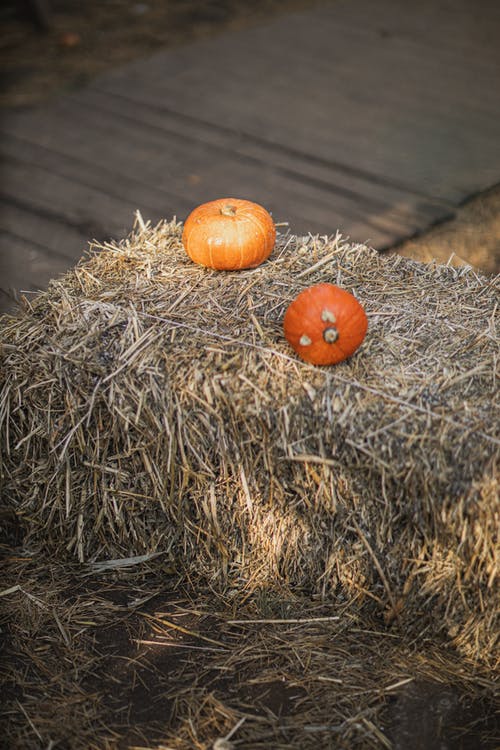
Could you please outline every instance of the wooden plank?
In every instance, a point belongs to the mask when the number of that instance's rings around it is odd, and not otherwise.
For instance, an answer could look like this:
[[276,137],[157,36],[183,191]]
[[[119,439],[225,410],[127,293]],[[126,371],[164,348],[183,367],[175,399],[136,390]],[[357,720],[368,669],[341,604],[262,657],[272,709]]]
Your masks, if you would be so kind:
[[457,63],[472,59],[474,66],[498,65],[498,30],[500,23],[500,5],[497,0],[481,0],[480,4],[464,0],[454,0],[450,2],[423,2],[406,6],[402,13],[400,4],[393,0],[378,0],[378,3],[358,2],[352,3],[340,2],[325,11],[330,13],[335,12],[335,22],[342,27],[362,29],[368,33],[376,35],[380,40],[401,40],[406,45],[418,45],[423,53],[434,55],[438,52],[440,60],[454,59]]
[[[89,188],[99,190],[120,201],[127,201],[138,209],[159,213],[165,210],[165,206],[187,210],[191,204],[179,196],[174,194],[163,186],[145,181],[136,169],[123,169],[122,164],[127,162],[127,152],[118,153],[115,162],[108,157],[113,151],[112,134],[100,139],[97,133],[86,129],[85,120],[80,120],[78,106],[71,121],[63,121],[58,106],[50,110],[50,116],[45,125],[31,141],[23,135],[23,128],[18,126],[14,117],[11,123],[8,116],[4,118],[1,129],[0,156],[6,159],[13,158],[26,164],[34,164],[52,173],[79,183]],[[42,122],[36,117],[29,120],[31,131],[33,122],[37,128]],[[89,149],[94,157],[90,162],[82,157]],[[128,143],[126,147],[135,151],[134,144]],[[81,137],[85,129],[85,138]]]
[[[46,285],[50,277],[68,268],[78,260],[86,246],[86,241],[94,237],[102,241],[112,234],[121,238],[131,228],[117,225],[118,220],[128,221],[128,214],[120,219],[123,212],[123,201],[118,201],[100,190],[81,184],[82,170],[76,169],[70,157],[66,162],[58,153],[22,142],[19,138],[4,138],[1,148],[4,154],[3,184],[5,193],[2,206],[3,224],[8,233],[0,237],[3,255],[11,258],[13,262],[3,274],[2,286],[12,288],[40,288]],[[35,253],[41,247],[47,247],[47,255],[52,257],[51,263]],[[97,185],[95,174],[91,170],[83,176],[93,178],[92,185]],[[91,130],[89,142],[98,142]],[[154,165],[156,146],[149,160]],[[114,185],[123,183],[115,176]],[[141,156],[139,165],[133,164],[134,170],[143,163]],[[35,276],[30,271],[31,265],[35,268]],[[318,208],[324,212],[324,205]],[[150,218],[145,212],[143,218]],[[254,175],[254,183],[258,178]]]
[[[491,32],[487,35],[488,47],[480,46],[484,37],[479,33],[473,55],[460,58],[455,51],[460,41],[469,39],[470,6],[460,2],[437,2],[438,7],[450,6],[460,19],[453,24],[456,38],[453,49],[447,52],[448,30],[441,25],[440,45],[434,43],[434,31],[426,42],[427,26],[421,24],[417,27],[424,44],[406,44],[404,34],[389,43],[357,22],[338,24],[337,17],[360,19],[369,4],[366,0],[340,0],[333,5],[278,19],[271,24],[204,41],[173,51],[163,53],[100,78],[93,88],[121,95],[138,102],[166,102],[178,112],[196,117],[202,111],[204,118],[305,151],[312,151],[325,159],[347,164],[407,185],[410,189],[456,202],[497,181],[500,158],[500,104],[497,89],[500,60],[500,47]],[[393,0],[384,0],[375,30],[391,20],[393,28],[409,11]],[[412,9],[412,17],[442,18],[433,12],[434,0],[424,0]],[[481,31],[492,26],[499,32],[496,12],[491,19],[487,13],[474,15]]]
[[[156,138],[163,135],[166,142],[158,144],[162,151],[155,154],[155,160],[161,164],[161,170],[171,178],[181,177],[181,191],[199,165],[200,156],[210,151],[214,161],[228,156],[266,168],[281,171],[289,180],[316,184],[332,194],[346,197],[355,203],[387,213],[396,200],[401,199],[401,193],[410,193],[423,202],[415,214],[428,222],[443,210],[444,201],[434,201],[424,194],[409,190],[405,186],[345,165],[328,162],[310,152],[306,153],[256,137],[195,117],[183,115],[162,104],[137,103],[119,95],[88,89],[75,96],[62,99],[52,108],[49,124],[38,116],[35,126],[24,118],[11,117],[4,120],[3,131],[26,141],[57,149],[65,154],[78,152],[94,161],[106,156],[110,157],[108,141],[117,137],[117,123],[129,131],[128,136],[133,144],[130,158],[140,154],[151,138],[151,130]],[[82,129],[90,135],[89,129],[93,130],[92,137],[82,138]]]
[[[3,260],[0,270],[0,287],[7,291],[11,290],[43,288],[52,277],[68,269],[80,258],[87,246],[87,241],[95,239],[101,241],[114,237],[119,239],[128,234],[132,226],[136,205],[110,196],[103,192],[52,172],[48,169],[29,162],[6,156],[4,151],[0,197],[3,232],[0,236],[0,256]],[[10,303],[10,297],[2,294],[0,298],[0,309],[5,310]]]
[[0,199],[0,209],[3,230],[25,241],[30,242],[43,248],[50,255],[58,256],[66,259],[68,267],[77,262],[88,246],[88,235],[68,225],[59,219],[43,213],[34,213],[25,203],[10,199],[5,199]]
[[[366,190],[365,179],[357,175],[343,175],[339,187],[332,182],[340,177],[327,165],[311,163],[309,159],[254,143],[214,130],[207,129],[203,123],[193,122],[190,127],[178,118],[167,121],[163,111],[141,109],[140,119],[133,114],[138,108],[122,98],[112,97],[113,108],[107,107],[110,97],[103,97],[91,91],[82,93],[78,98],[60,101],[48,120],[25,121],[14,118],[3,123],[3,132],[16,133],[9,146],[19,157],[21,147],[33,148],[35,142],[52,153],[53,169],[61,169],[59,156],[68,157],[78,149],[79,163],[86,158],[85,173],[104,160],[115,181],[125,174],[140,174],[142,181],[154,185],[157,192],[169,187],[169,192],[175,191],[180,207],[193,206],[216,195],[239,194],[265,203],[276,215],[283,201],[287,208],[286,218],[297,233],[311,231],[332,233],[347,222],[347,231],[356,240],[387,244],[396,236],[411,234],[443,214],[443,207],[418,195],[418,206],[401,201],[399,188],[378,184],[376,196],[372,184]],[[239,192],[236,186],[238,180],[243,186]],[[72,167],[68,161],[65,174]]]
[[22,292],[35,293],[46,288],[50,280],[67,271],[72,264],[67,257],[53,253],[42,245],[28,241],[12,233],[2,230],[0,234],[0,243],[2,247],[0,271],[0,314],[14,310],[16,306],[16,299]]
[[[271,174],[254,169],[250,170],[227,169],[227,162],[224,170],[222,166],[205,165],[205,170],[199,169],[198,175],[199,183],[190,188],[193,206],[202,201],[212,198],[214,194],[239,194],[263,202],[272,209],[273,196],[289,192],[288,187],[282,179],[279,185]],[[303,193],[293,197],[297,213],[291,217],[295,227],[302,225],[305,232],[309,222],[313,221],[319,232],[330,233],[338,226],[338,206],[334,205],[329,196],[325,197],[321,192],[308,190],[308,194]],[[365,218],[365,213],[353,206],[353,213],[358,210],[359,223],[364,229],[362,236],[366,238],[368,231],[380,238],[386,232],[386,228],[377,216],[374,220],[374,224],[367,229],[367,225],[370,220]],[[61,186],[57,176],[52,175],[45,192],[45,206],[52,203],[51,190],[56,195]],[[144,168],[153,181],[159,179],[154,171],[155,160],[153,151],[148,160],[153,166]],[[143,211],[144,218],[150,218],[154,221],[169,214],[158,215],[150,211]],[[16,190],[19,198],[20,185],[24,180],[23,176],[16,173]],[[13,179],[7,171],[5,181],[10,190],[13,186]],[[217,193],[214,187],[218,177],[221,188]],[[30,197],[34,202],[38,200],[36,190]],[[72,207],[66,200],[66,216]],[[325,218],[329,212],[332,223],[328,225]],[[106,219],[105,211],[101,212],[100,223]],[[75,201],[75,193],[73,189],[71,201]],[[66,220],[75,222],[73,215]],[[304,201],[307,196],[309,205]],[[113,234],[109,226],[108,233]],[[289,205],[291,201],[288,195]]]
[[[197,117],[186,116],[160,104],[153,104],[141,101],[140,117],[137,113],[137,104],[122,96],[90,89],[79,95],[78,103],[114,118],[120,117],[140,127],[147,124],[174,139],[181,136],[193,143],[202,143],[221,157],[232,153],[243,160],[250,160],[263,168],[270,168],[282,173],[292,182],[297,181],[316,185],[327,193],[344,198],[370,211],[376,210],[387,217],[392,210],[395,222],[402,217],[404,225],[411,215],[428,223],[450,206],[441,200],[434,200],[425,194],[410,189],[403,185],[349,166],[324,160],[310,152],[305,152],[222,126]],[[401,200],[402,194],[418,199],[422,204],[412,207],[407,205],[403,208],[394,204]]]
[[6,231],[0,231],[0,238],[2,245],[8,252],[7,256],[13,260],[9,269],[8,284],[7,286],[2,278],[1,286],[8,289],[13,288],[44,289],[51,278],[67,271],[71,267],[68,258],[53,253],[42,245],[28,241],[16,235]]
[[91,239],[104,240],[114,236],[120,238],[130,231],[132,225],[136,206],[128,201],[115,198],[100,190],[89,187],[74,180],[56,174],[38,165],[4,157],[2,172],[2,196],[5,201],[24,208],[37,215],[49,218],[64,225],[72,227]]

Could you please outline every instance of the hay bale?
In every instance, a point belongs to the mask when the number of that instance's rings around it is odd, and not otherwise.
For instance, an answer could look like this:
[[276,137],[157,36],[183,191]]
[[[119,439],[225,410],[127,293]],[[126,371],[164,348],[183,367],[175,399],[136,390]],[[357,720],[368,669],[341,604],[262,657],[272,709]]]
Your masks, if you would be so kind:
[[[426,265],[396,256],[385,258],[365,246],[352,246],[341,238],[280,236],[271,259],[257,269],[223,275],[191,264],[182,248],[176,221],[153,227],[141,225],[125,242],[103,246],[25,307],[20,315],[2,318],[2,395],[0,419],[3,493],[27,529],[26,544],[86,561],[164,552],[190,582],[202,579],[216,590],[231,590],[239,601],[263,586],[287,586],[307,595],[377,610],[387,623],[398,622],[418,632],[444,631],[455,645],[476,658],[488,659],[494,648],[495,576],[497,571],[498,479],[495,468],[500,444],[494,408],[497,343],[494,337],[497,282],[468,270]],[[298,361],[283,338],[281,323],[287,304],[305,286],[327,280],[353,291],[368,312],[370,328],[362,348],[352,359],[333,368],[316,368]]]

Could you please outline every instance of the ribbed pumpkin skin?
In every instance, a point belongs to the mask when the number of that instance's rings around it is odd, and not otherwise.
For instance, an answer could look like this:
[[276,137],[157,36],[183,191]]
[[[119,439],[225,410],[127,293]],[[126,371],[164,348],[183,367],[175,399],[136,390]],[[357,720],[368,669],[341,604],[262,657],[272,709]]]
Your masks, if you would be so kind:
[[247,200],[231,198],[213,200],[201,205],[192,211],[185,222],[182,238],[182,242],[188,256],[196,263],[218,270],[236,270],[256,267],[268,258],[274,247],[276,236],[276,229],[271,216],[262,206]]
[[[289,306],[285,314],[283,324],[286,339],[301,358],[307,362],[318,365],[331,365],[343,361],[354,353],[365,337],[368,326],[366,313],[355,297],[345,290],[332,284],[324,283],[308,288],[301,292]],[[327,329],[337,338],[332,344],[324,340],[324,333]],[[306,339],[310,339],[310,343],[300,343]]]

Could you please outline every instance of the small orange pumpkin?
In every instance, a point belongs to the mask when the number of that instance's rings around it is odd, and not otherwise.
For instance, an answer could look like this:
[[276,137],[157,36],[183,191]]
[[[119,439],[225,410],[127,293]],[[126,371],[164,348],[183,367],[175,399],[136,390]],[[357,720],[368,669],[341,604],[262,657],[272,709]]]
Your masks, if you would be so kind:
[[331,365],[342,361],[352,355],[364,339],[368,326],[367,316],[362,306],[352,294],[337,286],[327,283],[321,283],[304,290],[292,301],[285,313],[283,324],[286,339],[301,358],[310,363],[318,365]]
[[195,208],[185,221],[182,238],[182,242],[188,256],[196,263],[218,270],[234,270],[256,267],[268,258],[274,247],[276,236],[276,229],[271,216],[262,206],[247,200],[231,198],[213,200]]

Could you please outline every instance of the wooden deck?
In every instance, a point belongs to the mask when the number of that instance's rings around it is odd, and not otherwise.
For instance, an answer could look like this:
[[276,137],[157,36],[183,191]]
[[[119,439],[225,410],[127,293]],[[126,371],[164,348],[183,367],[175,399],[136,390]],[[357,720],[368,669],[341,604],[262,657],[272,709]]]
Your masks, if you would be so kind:
[[336,0],[302,13],[284,15],[271,22],[159,53],[97,78],[91,86],[36,110],[4,112],[0,126],[3,167],[1,190],[1,307],[6,310],[12,290],[35,290],[75,263],[92,239],[120,238],[130,231],[135,209],[154,221],[175,215],[182,220],[197,203],[224,195],[244,196],[266,205],[278,221],[288,221],[294,233],[332,233],[338,228],[353,239],[383,249],[447,217],[463,199],[500,181],[500,6],[496,0],[427,0],[409,4],[391,0]]

